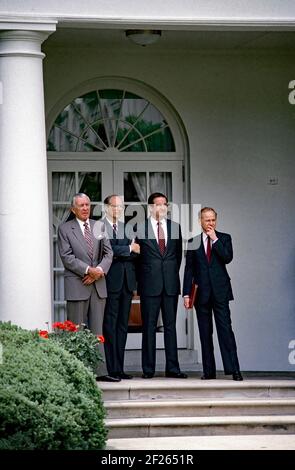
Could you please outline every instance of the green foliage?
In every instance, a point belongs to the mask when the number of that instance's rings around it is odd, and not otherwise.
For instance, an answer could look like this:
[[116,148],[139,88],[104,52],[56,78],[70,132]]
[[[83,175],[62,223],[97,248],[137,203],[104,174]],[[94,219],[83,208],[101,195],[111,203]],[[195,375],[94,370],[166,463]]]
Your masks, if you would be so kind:
[[55,327],[53,332],[48,335],[49,340],[52,340],[56,342],[78,359],[82,361],[85,366],[95,373],[97,369],[99,362],[103,360],[99,351],[100,343],[99,339],[88,329],[81,329],[76,325],[69,321],[62,323],[57,322],[53,326]]
[[78,360],[71,354],[54,342],[41,338],[37,332],[27,331],[7,323],[0,323],[0,341],[3,347],[3,361],[0,367],[0,449],[25,450],[29,449],[48,450],[95,450],[104,448],[106,439],[106,431],[103,420],[105,415],[102,404],[100,391],[97,387],[93,374]]

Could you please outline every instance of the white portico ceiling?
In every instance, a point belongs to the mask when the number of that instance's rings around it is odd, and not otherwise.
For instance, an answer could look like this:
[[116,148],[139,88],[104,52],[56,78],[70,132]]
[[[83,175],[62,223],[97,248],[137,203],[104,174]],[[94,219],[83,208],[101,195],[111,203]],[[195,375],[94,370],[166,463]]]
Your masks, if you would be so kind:
[[[161,51],[186,50],[251,50],[256,49],[269,50],[286,50],[289,52],[295,52],[295,31],[184,31],[162,30],[162,36],[158,42],[147,49]],[[51,35],[44,45],[45,49],[49,47],[101,48],[106,47],[113,47],[127,49],[130,51],[142,47],[132,44],[125,36],[125,30],[115,29],[101,29],[67,28],[57,27],[57,32]]]

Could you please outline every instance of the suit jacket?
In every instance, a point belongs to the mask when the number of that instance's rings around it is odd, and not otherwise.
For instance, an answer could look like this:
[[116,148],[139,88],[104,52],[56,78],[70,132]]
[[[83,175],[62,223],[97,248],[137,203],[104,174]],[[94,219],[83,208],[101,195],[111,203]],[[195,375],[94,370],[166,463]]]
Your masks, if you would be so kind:
[[183,287],[183,295],[189,295],[192,283],[195,282],[198,286],[197,298],[199,303],[206,303],[212,293],[217,301],[226,301],[233,300],[233,296],[230,279],[225,265],[229,263],[233,260],[233,251],[231,237],[230,235],[216,231],[218,239],[212,246],[211,258],[210,263],[208,263],[201,235],[189,240],[187,249],[186,258]]
[[117,238],[113,238],[113,230],[111,225],[104,219],[101,220],[105,222],[105,225],[110,241],[113,252],[113,261],[106,277],[107,291],[114,293],[118,292],[122,289],[125,278],[126,280],[126,286],[130,292],[136,290],[136,279],[135,262],[139,255],[130,252],[129,246],[133,240],[127,236],[125,232],[125,226],[122,222],[118,222]]
[[140,252],[138,268],[139,286],[138,290],[140,295],[153,296],[158,296],[164,290],[167,295],[179,295],[180,291],[180,284],[179,273],[182,257],[182,238],[180,225],[173,222],[167,218],[167,233],[168,237],[165,251],[163,255],[160,252],[158,243],[155,237],[150,219],[138,227],[138,242],[140,245]]
[[72,301],[83,300],[87,300],[90,296],[94,286],[100,298],[107,298],[106,282],[104,277],[99,279],[92,284],[87,286],[82,283],[82,278],[84,277],[87,266],[101,267],[106,275],[111,265],[113,255],[110,243],[108,239],[105,235],[105,225],[100,221],[90,220],[90,225],[93,235],[94,249],[93,260],[88,256],[86,242],[78,222],[74,219],[63,223],[58,227],[58,245],[60,256],[65,268],[64,278],[65,284],[65,298]]

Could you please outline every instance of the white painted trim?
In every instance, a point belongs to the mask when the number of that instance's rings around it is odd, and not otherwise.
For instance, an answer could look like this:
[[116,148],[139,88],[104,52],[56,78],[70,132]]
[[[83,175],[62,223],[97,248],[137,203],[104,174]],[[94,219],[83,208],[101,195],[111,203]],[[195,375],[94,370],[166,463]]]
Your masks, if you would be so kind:
[[64,28],[82,28],[105,29],[128,29],[136,26],[142,29],[158,29],[175,30],[198,31],[243,31],[247,30],[256,31],[283,31],[287,29],[290,31],[295,31],[295,20],[275,20],[267,18],[258,20],[254,20],[250,18],[228,19],[204,19],[186,18],[166,19],[154,17],[150,18],[97,18],[97,19],[82,17],[64,17],[59,19],[59,27]]
[[51,32],[51,33],[56,31],[56,24],[59,22],[55,19],[51,19],[45,18],[46,19],[38,18],[35,19],[31,17],[27,19],[23,15],[18,18],[14,18],[1,16],[0,26],[0,30],[23,31]]
[[267,16],[259,18],[243,17],[205,17],[201,18],[196,16],[184,17],[179,16],[170,18],[153,15],[141,17],[135,16],[120,16],[120,17],[92,15],[74,14],[51,14],[46,14],[38,13],[38,15],[24,13],[17,15],[6,14],[1,13],[1,20],[0,29],[29,29],[36,29],[36,24],[40,27],[57,22],[60,28],[77,28],[112,29],[133,28],[138,27],[142,28],[155,29],[161,28],[169,30],[183,30],[200,31],[204,30],[225,31],[238,31],[242,30],[261,31],[283,31],[287,29],[290,31],[295,31],[295,20],[290,13],[290,18],[275,18]]
[[174,152],[141,152],[143,153],[135,152],[120,152],[106,155],[106,152],[54,152],[48,151],[47,154],[50,161],[68,160],[73,161],[96,161],[107,160],[108,158],[112,161],[152,161],[156,160],[167,161],[180,161],[184,160],[184,156],[182,154]]

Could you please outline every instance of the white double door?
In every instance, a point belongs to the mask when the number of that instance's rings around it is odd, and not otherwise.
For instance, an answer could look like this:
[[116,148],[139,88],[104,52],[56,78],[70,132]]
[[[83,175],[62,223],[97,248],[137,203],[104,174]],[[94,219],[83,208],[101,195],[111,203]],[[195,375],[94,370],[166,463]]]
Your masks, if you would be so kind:
[[[63,286],[63,267],[57,251],[57,228],[59,224],[67,219],[70,213],[69,209],[72,196],[77,192],[86,192],[91,198],[93,217],[99,219],[103,214],[103,200],[110,194],[118,194],[123,196],[126,207],[139,205],[147,214],[147,200],[150,193],[157,191],[167,194],[169,200],[176,204],[181,204],[183,191],[182,184],[182,161],[105,161],[101,160],[93,161],[73,161],[57,159],[50,159],[48,163],[49,173],[49,187],[51,210],[52,226],[53,275],[55,320],[62,321],[65,317],[65,306]],[[180,298],[177,317],[177,335],[179,348],[187,348],[187,313],[183,307],[182,299]],[[141,348],[141,333],[136,331],[128,333],[127,349],[134,349]],[[164,348],[163,333],[160,326],[157,335],[157,348]],[[182,282],[183,265],[181,271],[181,280]],[[135,303],[139,301],[134,299]]]

